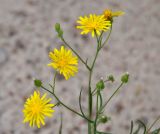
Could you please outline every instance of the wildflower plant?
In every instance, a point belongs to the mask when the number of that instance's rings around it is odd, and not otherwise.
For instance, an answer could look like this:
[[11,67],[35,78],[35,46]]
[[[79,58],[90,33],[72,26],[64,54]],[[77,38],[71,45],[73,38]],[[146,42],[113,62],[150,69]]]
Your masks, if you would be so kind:
[[[64,39],[64,33],[59,23],[55,23],[55,30],[59,38],[63,43],[59,50],[55,48],[49,53],[49,57],[51,61],[48,66],[53,68],[55,71],[54,77],[53,84],[48,84],[50,88],[45,87],[41,80],[35,79],[34,83],[38,90],[34,91],[33,95],[25,101],[23,112],[24,114],[24,123],[28,122],[31,127],[37,126],[39,128],[43,125],[45,125],[45,117],[51,117],[54,112],[54,107],[61,105],[75,114],[85,120],[88,125],[88,134],[111,134],[108,132],[103,132],[98,130],[98,126],[107,122],[112,119],[106,115],[104,111],[108,104],[120,89],[123,86],[128,83],[129,78],[129,74],[125,73],[121,76],[121,80],[119,86],[115,90],[111,96],[106,100],[103,97],[103,91],[105,87],[108,82],[114,83],[115,79],[114,75],[108,75],[105,79],[101,79],[96,83],[94,87],[92,82],[95,64],[98,56],[101,51],[107,43],[111,34],[114,21],[115,18],[124,14],[125,13],[121,11],[113,12],[107,8],[103,13],[98,15],[96,14],[92,14],[79,17],[77,21],[77,29],[81,30],[81,34],[87,34],[91,33],[91,37],[96,38],[97,44],[96,53],[91,57],[94,57],[90,65],[87,61],[91,59],[84,60],[77,51],[73,49],[71,45]],[[88,88],[86,89],[88,92],[87,96],[88,98],[88,112],[85,112],[81,105],[82,91],[83,89],[81,88],[79,96],[79,106],[80,110],[78,111],[75,110],[61,101],[55,92],[56,85],[56,81],[57,73],[64,76],[64,79],[68,80],[71,77],[75,76],[78,71],[78,63],[82,63],[86,68],[88,72]],[[147,128],[146,124],[139,120],[135,123],[138,124],[138,128],[135,129],[133,120],[131,123],[131,128],[129,134],[159,134],[160,128],[156,129],[157,130],[151,131],[153,126],[160,118],[159,116],[153,123],[153,124],[148,127]],[[51,94],[57,101],[55,105],[51,103],[51,98],[47,98],[47,93]],[[40,88],[48,92],[41,96],[40,92]],[[60,124],[59,134],[63,133],[62,132],[62,115],[61,118],[61,126]],[[96,111],[96,115],[92,114]],[[143,129],[143,133],[139,130]],[[94,104],[96,107],[94,110]],[[92,102],[96,102],[95,104]]]

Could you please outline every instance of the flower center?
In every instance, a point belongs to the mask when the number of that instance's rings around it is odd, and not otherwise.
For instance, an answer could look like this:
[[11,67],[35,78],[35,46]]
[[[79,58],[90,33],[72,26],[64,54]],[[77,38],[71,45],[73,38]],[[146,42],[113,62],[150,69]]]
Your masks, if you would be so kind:
[[97,29],[98,26],[96,22],[95,23],[91,23],[89,26],[89,27],[91,30],[96,29]]
[[32,111],[35,115],[36,114],[40,112],[41,110],[41,105],[39,104],[35,104],[34,106],[33,104]]
[[62,58],[59,62],[59,67],[62,68],[68,64],[67,60],[63,58],[63,60]]

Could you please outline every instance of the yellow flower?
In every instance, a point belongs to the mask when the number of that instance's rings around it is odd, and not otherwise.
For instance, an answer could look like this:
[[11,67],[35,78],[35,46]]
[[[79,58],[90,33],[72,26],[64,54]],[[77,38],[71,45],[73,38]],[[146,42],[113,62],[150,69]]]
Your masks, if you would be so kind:
[[44,119],[45,121],[45,116],[51,117],[53,112],[55,111],[52,109],[54,106],[54,104],[49,104],[49,103],[51,100],[51,98],[46,98],[46,95],[48,94],[44,94],[41,98],[39,91],[34,91],[33,95],[31,95],[31,97],[27,99],[27,100],[24,105],[23,114],[24,112],[24,118],[23,123],[29,122],[29,125],[32,127],[36,126],[35,125],[39,128],[41,127],[41,123],[43,125],[45,125]]
[[61,49],[60,50],[54,49],[52,53],[51,51],[49,54],[50,59],[51,57],[52,62],[49,64],[47,65],[52,67],[61,73],[59,74],[63,74],[66,80],[67,80],[72,76],[74,76],[77,71],[78,73],[78,58],[72,54],[71,50],[68,50],[63,47],[65,46],[61,46]]
[[80,24],[80,26],[77,26],[77,28],[82,30],[81,34],[89,34],[87,33],[91,32],[93,38],[95,33],[96,32],[99,36],[101,31],[106,31],[110,28],[111,24],[109,20],[108,22],[104,17],[104,15],[100,15],[90,14],[89,17],[85,16],[83,17],[79,17],[79,20],[76,22]]
[[125,13],[121,11],[112,12],[112,10],[106,9],[103,13],[103,14],[106,19],[107,20],[108,20],[112,21],[113,19],[113,17],[117,17],[123,15]]

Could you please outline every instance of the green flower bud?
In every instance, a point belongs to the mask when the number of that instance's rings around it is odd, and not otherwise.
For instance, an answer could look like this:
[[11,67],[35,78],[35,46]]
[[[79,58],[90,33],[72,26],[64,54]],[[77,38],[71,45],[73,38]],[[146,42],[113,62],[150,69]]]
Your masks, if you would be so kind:
[[115,80],[113,75],[110,75],[107,77],[109,81],[114,82]]
[[34,81],[34,85],[37,87],[41,87],[42,86],[42,82],[40,80],[36,79]]
[[105,88],[105,84],[104,84],[103,80],[100,80],[96,85],[97,90],[100,91],[104,89]]
[[56,32],[60,33],[59,32],[61,28],[60,29],[60,24],[58,23],[57,24],[56,22],[55,27]]
[[127,83],[129,79],[129,73],[128,72],[126,73],[123,75],[122,74],[121,80],[123,83]]
[[60,24],[58,23],[55,24],[55,29],[58,34],[58,37],[62,37],[63,35],[63,30],[61,28]]
[[107,123],[110,119],[111,118],[104,115],[101,115],[99,118],[99,122],[102,123]]
[[60,29],[58,33],[58,36],[61,37],[63,36],[63,30]]

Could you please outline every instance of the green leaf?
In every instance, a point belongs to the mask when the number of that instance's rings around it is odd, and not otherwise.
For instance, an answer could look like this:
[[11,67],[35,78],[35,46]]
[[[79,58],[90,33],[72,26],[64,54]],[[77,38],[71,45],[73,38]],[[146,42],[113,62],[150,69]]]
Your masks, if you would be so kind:
[[160,128],[157,129],[151,132],[151,134],[160,134]]
[[144,130],[143,134],[146,134],[146,126],[142,121],[138,120],[135,122],[138,123],[138,126],[137,130],[132,134],[138,134],[141,128],[145,129]]
[[133,130],[133,121],[131,121],[131,125],[130,134],[132,134]]
[[81,103],[82,90],[82,87],[80,92],[79,99],[79,104],[80,110],[83,116],[86,117],[83,111]]
[[101,108],[103,104],[103,100],[101,92],[99,92],[100,104],[100,108]]
[[138,134],[141,128],[139,125],[137,129],[133,134]]

